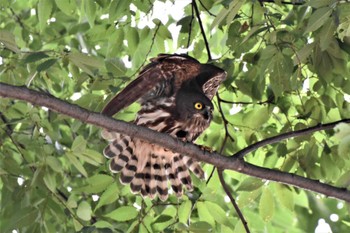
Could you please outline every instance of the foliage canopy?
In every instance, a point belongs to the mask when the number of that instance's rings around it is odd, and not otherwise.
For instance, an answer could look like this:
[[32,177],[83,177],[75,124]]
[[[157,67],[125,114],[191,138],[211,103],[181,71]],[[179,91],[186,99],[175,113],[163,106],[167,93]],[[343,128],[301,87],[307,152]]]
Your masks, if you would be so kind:
[[[149,58],[161,53],[181,52],[188,48],[189,54],[202,62],[207,62],[209,58],[229,73],[215,100],[216,112],[211,126],[197,142],[229,156],[260,140],[292,131],[350,118],[350,88],[349,75],[350,35],[350,5],[345,1],[327,0],[301,1],[239,1],[235,0],[165,1],[96,0],[92,1],[58,0],[33,0],[21,1],[5,0],[0,2],[0,82],[38,90],[93,111],[100,111],[106,102],[130,81]],[[157,232],[161,231],[222,232],[243,232],[244,228],[226,194],[212,165],[204,164],[208,183],[194,179],[196,190],[179,200],[172,196],[167,202],[152,201],[130,193],[129,187],[119,184],[118,176],[110,173],[102,152],[106,142],[100,138],[100,129],[41,107],[31,105],[23,101],[0,98],[0,232],[39,232]],[[346,232],[350,229],[349,204],[338,200],[283,184],[259,179],[235,172],[226,170],[224,174],[225,181],[236,200],[252,232],[314,232],[320,219],[324,219],[334,232]],[[245,160],[255,165],[295,174],[339,187],[348,188],[350,179],[350,127],[341,123],[336,130],[321,131],[267,145],[245,156]],[[139,106],[135,104],[119,113],[116,118],[126,121],[132,121]],[[196,9],[200,14],[200,21],[196,14]]]

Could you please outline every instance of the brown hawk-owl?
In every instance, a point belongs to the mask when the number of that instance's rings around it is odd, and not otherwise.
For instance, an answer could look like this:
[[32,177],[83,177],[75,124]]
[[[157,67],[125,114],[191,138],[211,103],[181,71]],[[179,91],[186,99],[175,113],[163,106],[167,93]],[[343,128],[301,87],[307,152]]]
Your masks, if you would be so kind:
[[[151,63],[144,67],[137,78],[133,81],[107,104],[102,113],[111,116],[130,104],[139,99],[141,106],[134,123],[138,125],[144,126],[156,131],[168,134],[183,141],[192,142],[208,127],[212,118],[213,105],[211,101],[219,86],[226,76],[226,72],[213,65],[200,63],[195,59],[186,55],[178,55],[160,54],[158,57],[151,59]],[[131,191],[136,192],[141,192],[142,196],[148,196],[153,199],[157,194],[161,200],[166,200],[168,196],[168,181],[177,196],[181,196],[183,191],[183,184],[188,190],[192,190],[192,183],[189,171],[193,172],[198,178],[204,178],[204,173],[198,162],[188,156],[173,152],[160,146],[114,132],[102,130],[103,137],[111,142],[104,150],[104,155],[111,160],[110,165],[111,172],[121,172],[120,181],[124,184],[130,183]]]

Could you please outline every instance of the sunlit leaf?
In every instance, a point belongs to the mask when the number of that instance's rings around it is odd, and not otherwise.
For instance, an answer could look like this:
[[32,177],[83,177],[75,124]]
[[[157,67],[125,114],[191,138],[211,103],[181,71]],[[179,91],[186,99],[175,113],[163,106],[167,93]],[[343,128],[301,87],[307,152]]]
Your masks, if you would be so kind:
[[259,206],[259,211],[260,215],[265,222],[269,222],[272,218],[275,211],[275,207],[274,200],[273,196],[271,192],[268,188],[264,188],[260,199]]
[[332,11],[332,9],[331,8],[327,6],[328,7],[323,7],[318,9],[314,12],[313,13],[309,19],[308,25],[307,26],[305,30],[305,33],[308,33],[316,30],[319,28],[326,22],[330,15]]
[[120,221],[121,222],[130,220],[136,218],[138,214],[138,212],[134,207],[130,206],[122,206],[124,207],[120,207],[105,215],[107,217],[116,221]]
[[191,208],[192,206],[191,201],[187,200],[185,201],[179,206],[178,213],[179,217],[179,221],[186,224],[187,223],[190,216]]
[[88,185],[80,187],[74,189],[75,192],[79,192],[82,191],[88,193],[99,193],[107,189],[114,181],[113,177],[112,177],[108,175],[101,174],[97,174],[93,176],[92,176],[87,179]]

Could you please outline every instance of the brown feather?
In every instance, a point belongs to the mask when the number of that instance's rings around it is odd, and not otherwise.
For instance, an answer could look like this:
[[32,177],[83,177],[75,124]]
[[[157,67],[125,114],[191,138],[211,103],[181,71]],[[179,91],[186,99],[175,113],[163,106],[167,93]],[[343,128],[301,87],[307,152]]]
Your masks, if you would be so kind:
[[[208,64],[201,64],[195,59],[187,55],[169,54],[161,54],[157,57],[151,59],[151,63],[145,66],[141,71],[138,77],[130,83],[117,95],[111,99],[101,112],[104,114],[110,116],[114,115],[122,109],[128,106],[139,99],[144,96],[152,96],[162,94],[166,96],[169,96],[176,92],[181,87],[183,83],[198,76],[201,77],[198,81],[201,88],[208,97],[210,99],[212,99],[216,92],[219,85],[226,77],[226,72],[215,66]],[[170,85],[174,87],[169,88]]]
[[[137,125],[144,126],[156,131],[168,134],[183,141],[192,142],[208,127],[212,118],[212,112],[213,106],[211,100],[215,94],[219,85],[227,75],[224,71],[212,65],[199,63],[197,60],[186,55],[176,55],[160,54],[158,57],[151,59],[151,63],[144,67],[137,78],[109,102],[103,111],[103,114],[112,115],[141,97],[141,108],[134,122]],[[168,196],[168,185],[170,185],[176,196],[180,197],[183,193],[183,186],[189,190],[193,190],[190,171],[200,178],[204,179],[204,173],[198,162],[190,157],[176,153],[157,145],[114,132],[103,130],[102,137],[111,142],[104,150],[104,155],[111,160],[110,169],[114,172],[120,172],[120,181],[124,184],[130,183],[131,191],[135,193],[140,192],[142,196],[153,199],[157,196],[164,201]],[[205,107],[201,110],[195,110],[192,101],[201,101]]]

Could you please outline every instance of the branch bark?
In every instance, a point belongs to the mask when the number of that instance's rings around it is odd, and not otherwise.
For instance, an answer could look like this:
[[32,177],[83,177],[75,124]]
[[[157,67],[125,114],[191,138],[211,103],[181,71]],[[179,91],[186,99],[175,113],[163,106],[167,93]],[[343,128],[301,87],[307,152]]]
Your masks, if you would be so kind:
[[[92,112],[49,95],[23,87],[13,86],[0,82],[0,96],[10,98],[21,100],[40,106],[44,106],[52,110],[93,125],[122,133],[132,137],[136,137],[148,142],[157,144],[179,153],[185,154],[198,160],[211,164],[221,169],[228,169],[263,179],[275,181],[312,191],[349,202],[350,202],[350,192],[344,188],[339,188],[313,180],[296,175],[256,166],[246,162],[242,158],[236,157],[227,157],[215,152],[210,153],[201,149],[197,146],[191,143],[185,143],[174,138],[168,135],[153,131],[147,128],[138,126],[108,117],[96,112]],[[350,121],[350,118],[343,121]]]

